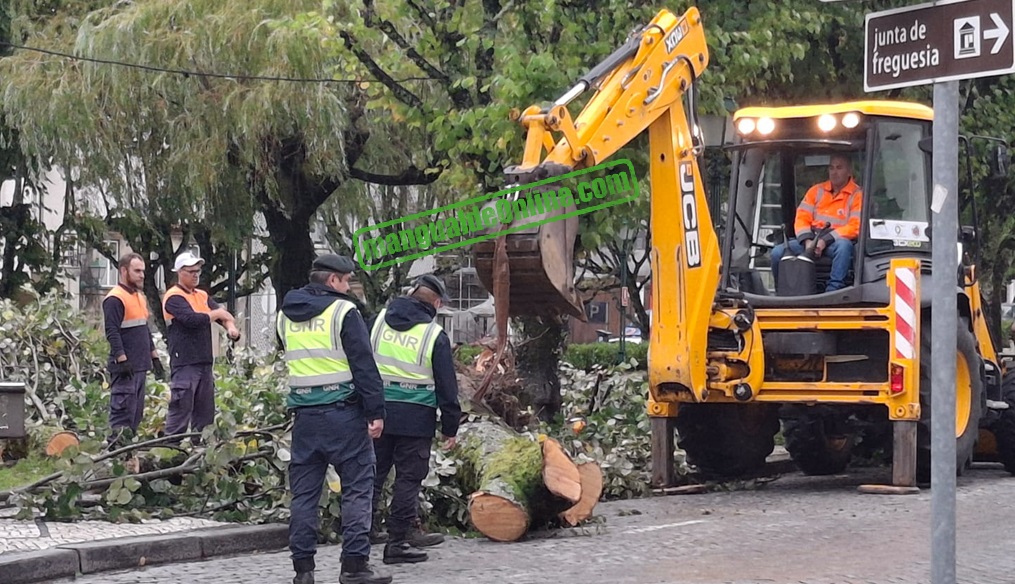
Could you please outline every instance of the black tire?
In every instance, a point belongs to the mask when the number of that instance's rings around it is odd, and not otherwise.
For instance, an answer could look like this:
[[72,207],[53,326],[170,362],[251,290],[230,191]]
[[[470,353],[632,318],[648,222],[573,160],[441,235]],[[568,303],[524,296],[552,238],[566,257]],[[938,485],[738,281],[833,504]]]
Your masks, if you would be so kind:
[[784,418],[782,428],[786,448],[798,468],[807,475],[827,475],[841,473],[846,469],[851,459],[857,437],[855,432],[844,429],[842,424],[837,424],[832,415],[796,410],[791,417]]
[[687,453],[687,463],[694,465],[704,475],[725,478],[735,478],[756,473],[764,466],[766,458],[774,449],[774,437],[780,429],[778,404],[750,403],[746,404],[681,404],[676,421],[679,447]]
[[1009,406],[1007,410],[1003,410],[991,428],[997,447],[998,460],[1003,464],[1006,471],[1015,476],[1015,374],[1007,374],[1002,384],[1003,399]]
[[[975,338],[969,329],[967,319],[960,316],[956,336],[957,361],[956,366],[956,432],[962,427],[959,417],[964,421],[964,429],[956,439],[956,471],[960,476],[972,459],[975,444],[979,434],[979,423],[982,416],[983,384],[983,368],[982,360],[977,350]],[[917,442],[917,481],[925,483],[931,482],[931,369],[932,365],[931,344],[932,338],[930,312],[924,312],[921,319],[920,390],[921,418],[918,425]],[[968,374],[968,388],[960,388],[961,370],[964,366]]]

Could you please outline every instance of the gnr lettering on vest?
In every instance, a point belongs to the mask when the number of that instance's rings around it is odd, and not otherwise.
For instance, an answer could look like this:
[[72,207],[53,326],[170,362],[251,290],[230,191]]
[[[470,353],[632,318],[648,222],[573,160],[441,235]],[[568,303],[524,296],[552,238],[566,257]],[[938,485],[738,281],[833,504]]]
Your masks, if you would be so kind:
[[385,329],[382,333],[382,340],[394,342],[404,347],[416,350],[419,340],[415,337],[389,329]]
[[323,318],[314,318],[308,321],[299,322],[289,321],[288,330],[295,333],[308,331],[309,332],[323,332],[325,329],[325,322]]

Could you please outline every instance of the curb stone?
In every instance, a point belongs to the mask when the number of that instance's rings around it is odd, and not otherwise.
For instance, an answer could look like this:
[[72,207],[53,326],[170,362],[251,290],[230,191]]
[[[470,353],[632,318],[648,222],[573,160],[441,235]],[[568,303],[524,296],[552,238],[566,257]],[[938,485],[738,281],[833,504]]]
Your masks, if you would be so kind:
[[150,565],[199,560],[219,556],[262,551],[277,551],[288,546],[288,524],[271,524],[265,525],[208,528],[179,533],[119,538],[62,545],[45,550],[0,556],[0,581],[4,584],[29,584],[61,578],[72,578],[77,575],[116,570],[133,569]]
[[0,555],[0,582],[7,584],[28,584],[34,582],[48,581],[56,578],[73,577],[79,569],[79,561],[77,553],[72,550],[66,550],[55,548],[21,553]]

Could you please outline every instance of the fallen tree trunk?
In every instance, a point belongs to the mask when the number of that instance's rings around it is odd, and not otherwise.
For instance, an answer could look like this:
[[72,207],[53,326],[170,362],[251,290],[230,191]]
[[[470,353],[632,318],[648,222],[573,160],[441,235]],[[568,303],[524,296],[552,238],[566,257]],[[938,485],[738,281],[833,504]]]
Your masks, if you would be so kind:
[[461,433],[460,447],[475,476],[477,487],[469,498],[470,519],[475,528],[489,538],[496,541],[516,541],[532,528],[545,525],[582,501],[583,486],[578,468],[556,440],[548,438],[539,442],[489,420],[465,425]]

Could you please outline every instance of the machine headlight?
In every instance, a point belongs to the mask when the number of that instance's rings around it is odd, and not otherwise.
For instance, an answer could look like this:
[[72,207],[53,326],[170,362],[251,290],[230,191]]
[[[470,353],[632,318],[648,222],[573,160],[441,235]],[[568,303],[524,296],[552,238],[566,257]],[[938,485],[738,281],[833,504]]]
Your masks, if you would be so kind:
[[824,132],[828,132],[834,129],[837,123],[836,118],[829,114],[824,114],[819,117],[818,122],[818,126],[820,130]]
[[860,122],[860,117],[857,113],[853,112],[849,112],[843,116],[842,121],[842,125],[846,128],[852,129],[858,126]]
[[763,135],[770,134],[774,130],[775,126],[775,122],[771,118],[765,117],[759,119],[757,123],[757,130]]
[[750,118],[743,118],[738,121],[737,129],[740,133],[745,135],[752,133],[755,129],[756,125],[754,119]]

